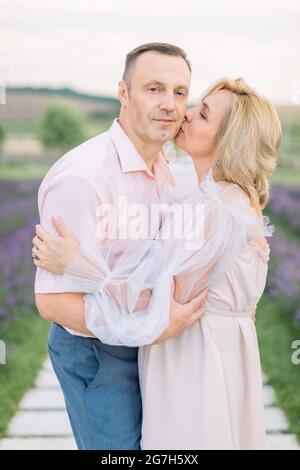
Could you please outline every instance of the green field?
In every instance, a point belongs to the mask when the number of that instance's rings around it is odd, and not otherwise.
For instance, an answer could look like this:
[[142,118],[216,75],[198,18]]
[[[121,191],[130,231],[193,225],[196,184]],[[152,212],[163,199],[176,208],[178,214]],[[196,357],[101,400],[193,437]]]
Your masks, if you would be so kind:
[[5,365],[0,365],[0,439],[4,436],[11,418],[17,410],[20,401],[27,390],[32,387],[37,374],[41,367],[47,355],[47,338],[49,327],[49,323],[41,319],[37,313],[25,309],[19,312],[19,314],[15,321],[4,325],[0,325],[0,338],[7,346],[7,356]]

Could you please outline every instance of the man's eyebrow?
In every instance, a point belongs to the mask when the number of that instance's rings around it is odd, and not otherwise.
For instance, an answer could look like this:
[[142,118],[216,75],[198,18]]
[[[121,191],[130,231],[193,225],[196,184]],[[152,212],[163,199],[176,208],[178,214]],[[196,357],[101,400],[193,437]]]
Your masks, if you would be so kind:
[[[150,85],[156,85],[162,87],[160,88],[164,88],[166,87],[166,83],[161,82],[156,80],[153,80],[148,82],[143,86],[148,87]],[[174,89],[183,89],[187,91],[188,91],[188,87],[185,85],[179,85]]]
[[150,85],[157,85],[161,87],[165,87],[167,85],[164,83],[156,80],[152,80],[148,82],[144,85],[146,87]]
[[180,85],[175,88],[177,89],[181,89],[186,91],[187,93],[189,90],[189,88],[185,85]]
[[202,102],[203,106],[204,104],[205,109],[207,109],[210,114],[211,111],[209,106],[203,99]]

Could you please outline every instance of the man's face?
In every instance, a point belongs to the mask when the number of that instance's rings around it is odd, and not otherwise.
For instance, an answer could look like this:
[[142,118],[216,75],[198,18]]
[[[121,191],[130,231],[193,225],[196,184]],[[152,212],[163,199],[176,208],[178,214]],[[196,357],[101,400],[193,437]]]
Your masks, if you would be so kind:
[[162,144],[175,136],[179,130],[185,115],[187,99],[190,85],[191,75],[188,67],[185,61],[180,57],[170,56],[155,52],[150,51],[141,55],[137,60],[132,69],[129,84],[129,91],[122,81],[120,85],[119,95],[122,105],[123,113],[127,123],[141,140],[151,143],[156,142]]

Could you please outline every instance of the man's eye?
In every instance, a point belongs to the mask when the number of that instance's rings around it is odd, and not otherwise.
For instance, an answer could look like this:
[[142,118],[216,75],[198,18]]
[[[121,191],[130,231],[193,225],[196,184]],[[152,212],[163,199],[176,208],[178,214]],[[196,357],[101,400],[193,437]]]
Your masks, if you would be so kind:
[[158,91],[160,90],[156,87],[150,87],[148,90],[153,92]]
[[207,118],[203,112],[200,113],[200,114],[203,119],[207,120]]
[[176,92],[178,96],[182,97],[186,96],[185,92]]

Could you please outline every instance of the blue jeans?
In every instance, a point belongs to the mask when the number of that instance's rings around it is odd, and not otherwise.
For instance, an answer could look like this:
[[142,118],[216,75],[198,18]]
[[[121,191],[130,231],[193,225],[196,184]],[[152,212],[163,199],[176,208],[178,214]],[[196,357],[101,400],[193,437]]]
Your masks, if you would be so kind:
[[138,348],[131,348],[123,346],[112,346],[103,344],[98,339],[86,338],[72,335],[59,325],[54,323],[51,327],[49,334],[49,354],[56,374],[62,388],[71,425],[78,448],[82,450],[135,450],[140,448],[141,427],[142,419],[142,408],[139,384],[137,358]]

